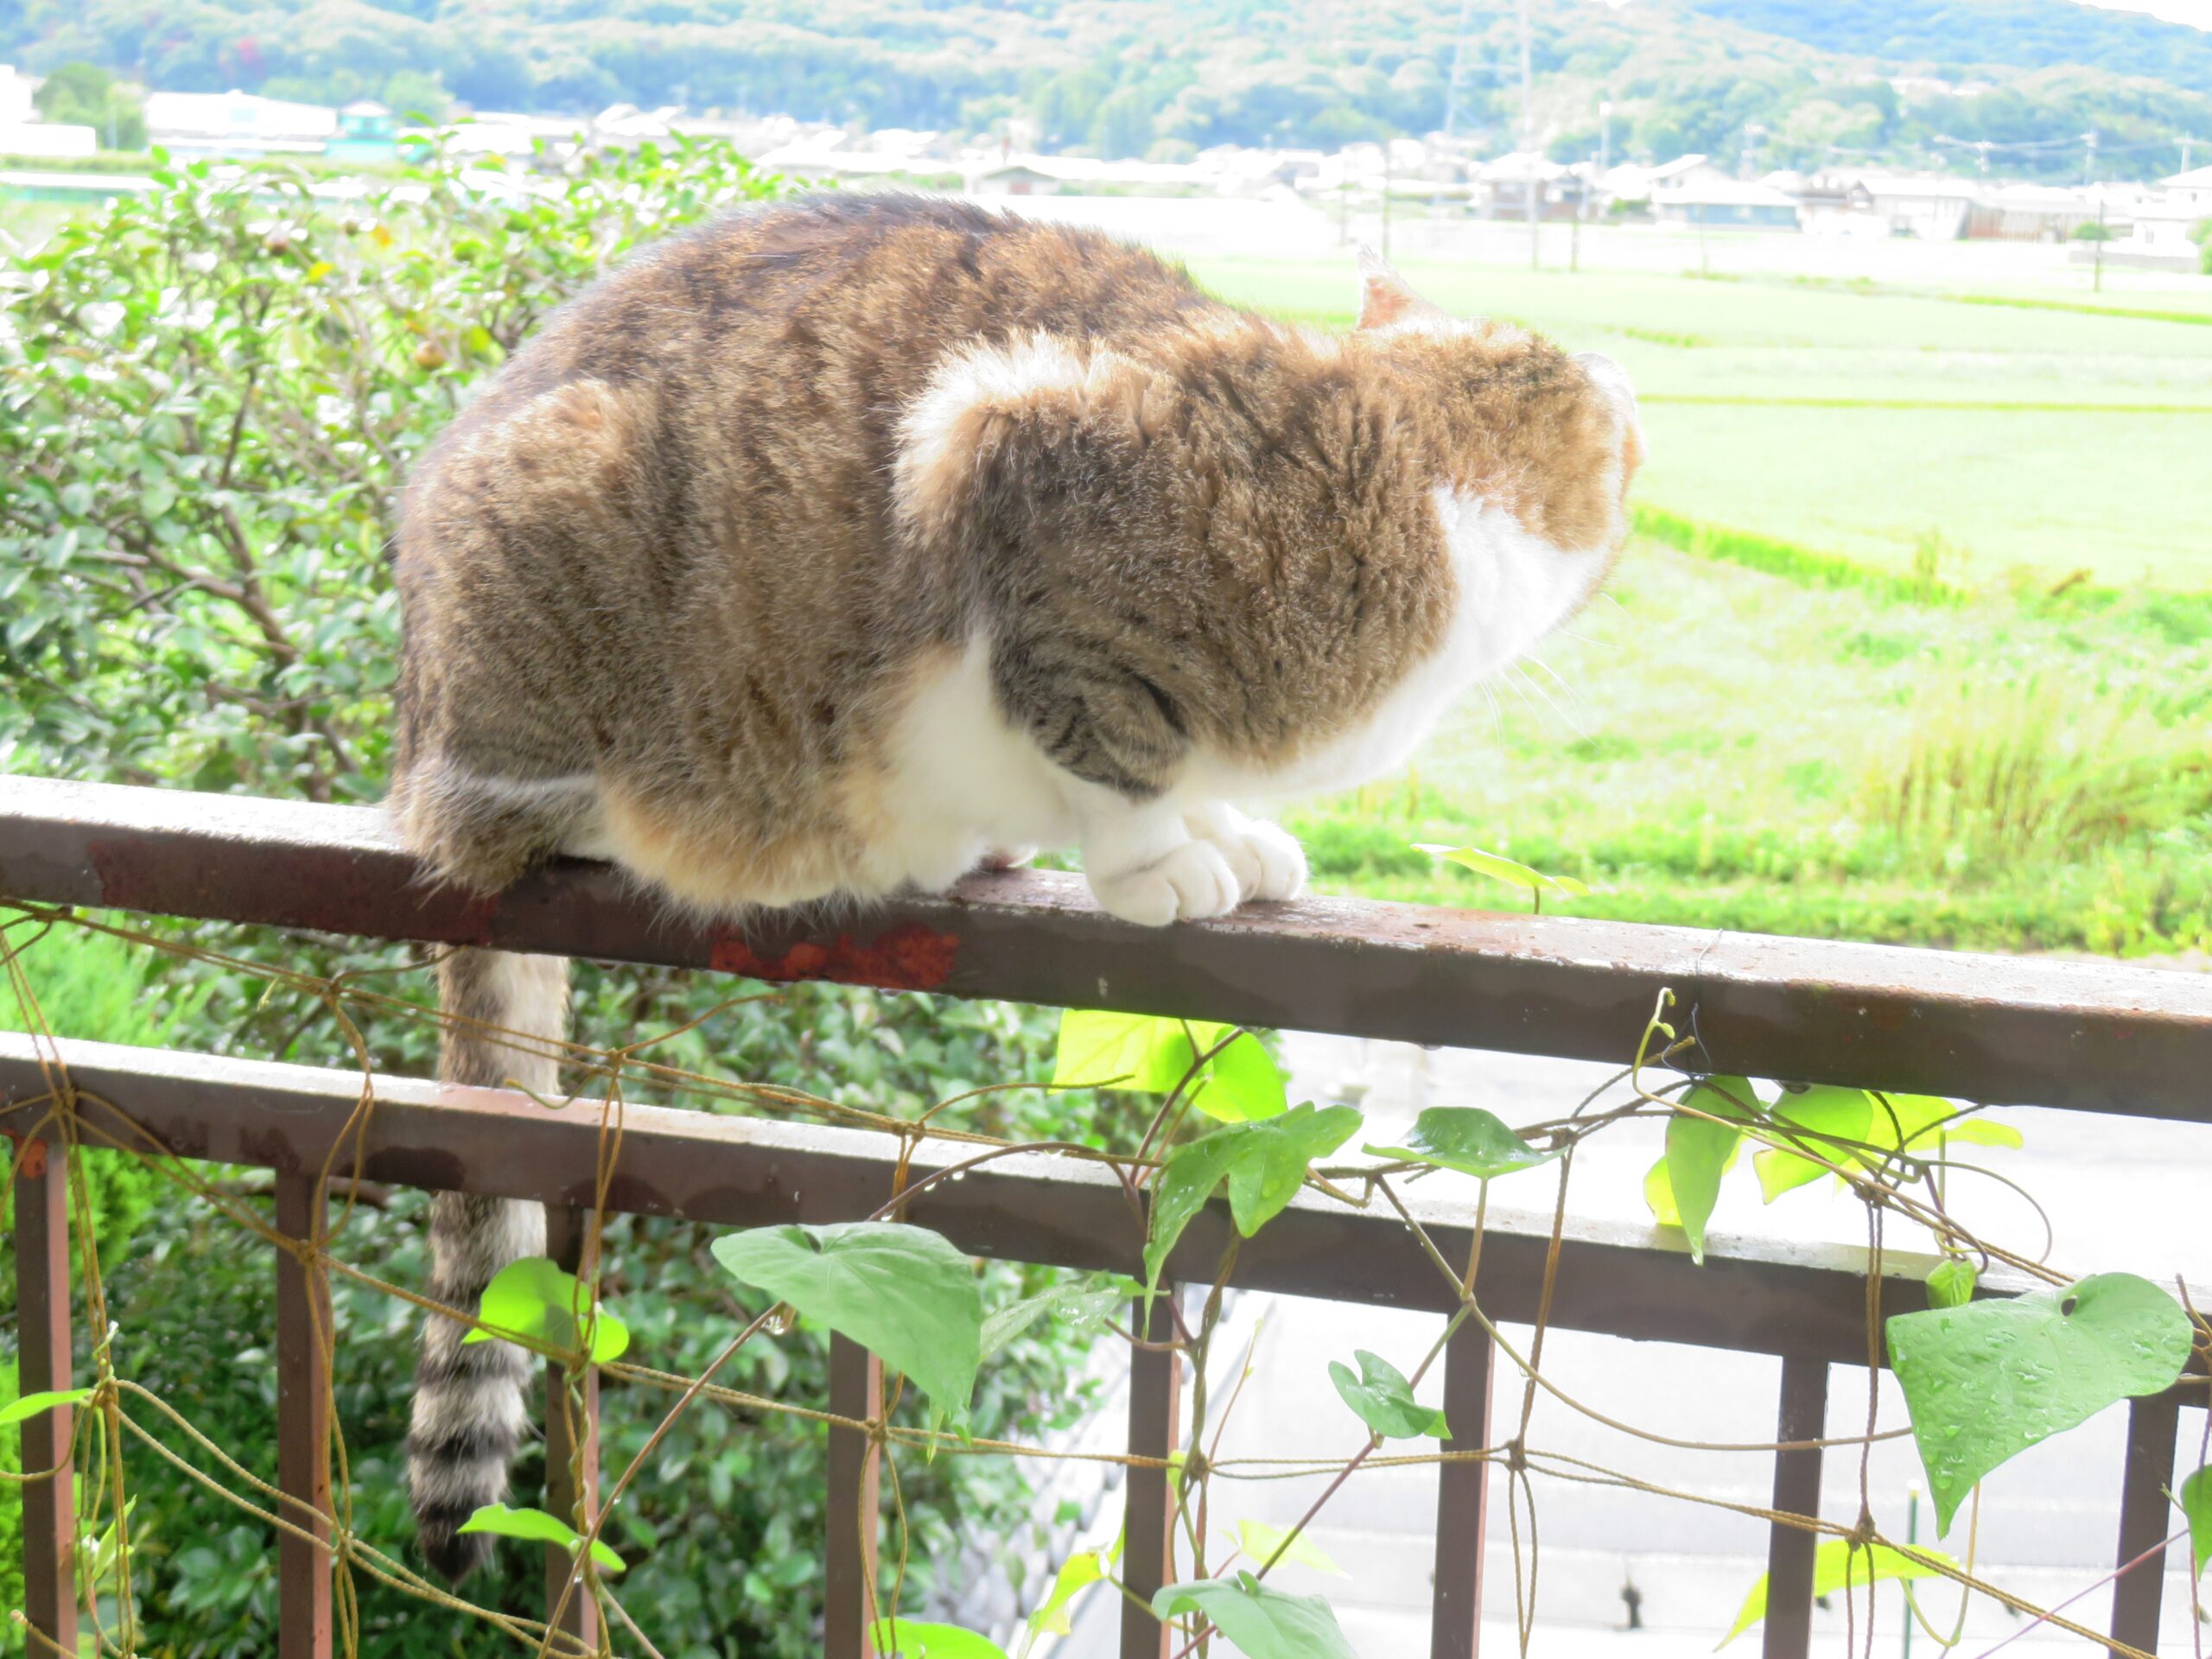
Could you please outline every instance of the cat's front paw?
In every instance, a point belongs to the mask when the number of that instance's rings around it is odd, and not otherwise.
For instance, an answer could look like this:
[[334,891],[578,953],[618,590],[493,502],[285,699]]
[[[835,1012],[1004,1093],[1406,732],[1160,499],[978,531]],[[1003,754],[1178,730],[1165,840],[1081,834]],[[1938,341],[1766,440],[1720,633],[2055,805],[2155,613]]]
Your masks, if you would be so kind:
[[1285,900],[1302,894],[1308,874],[1306,858],[1298,840],[1273,823],[1250,818],[1227,805],[1215,804],[1189,815],[1185,821],[1191,834],[1218,849],[1236,879],[1241,899]]
[[1218,846],[1208,840],[1192,840],[1177,845],[1154,862],[1133,870],[1086,875],[1097,903],[1113,916],[1142,925],[1160,927],[1179,919],[1197,919],[1223,915],[1235,908],[1242,896],[1241,882]]

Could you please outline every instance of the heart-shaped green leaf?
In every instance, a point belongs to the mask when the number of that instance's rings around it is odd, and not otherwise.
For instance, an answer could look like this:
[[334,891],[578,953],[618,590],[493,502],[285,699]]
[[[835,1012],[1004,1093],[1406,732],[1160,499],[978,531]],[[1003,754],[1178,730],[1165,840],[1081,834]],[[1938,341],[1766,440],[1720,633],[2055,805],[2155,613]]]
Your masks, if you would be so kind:
[[90,1399],[96,1391],[92,1386],[63,1391],[41,1391],[24,1395],[0,1408],[0,1427],[14,1425],[57,1406],[76,1406]]
[[[1856,1150],[1821,1138],[1827,1135],[1840,1141],[1867,1142],[1873,1106],[1865,1090],[1820,1085],[1796,1094],[1784,1092],[1772,1108],[1775,1121],[1804,1131],[1807,1148],[1826,1159],[1827,1164],[1849,1166],[1857,1155]],[[1783,1147],[1760,1151],[1754,1160],[1764,1200],[1770,1204],[1784,1192],[1820,1179],[1830,1170],[1813,1158]]]
[[1291,1595],[1259,1582],[1250,1573],[1240,1573],[1235,1580],[1198,1580],[1165,1586],[1154,1597],[1153,1612],[1164,1622],[1179,1613],[1196,1612],[1205,1618],[1248,1659],[1357,1659],[1325,1599]]
[[1351,1106],[1338,1105],[1318,1109],[1308,1102],[1267,1122],[1236,1126],[1217,1133],[1232,1138],[1235,1148],[1227,1169],[1231,1214],[1241,1234],[1250,1237],[1291,1202],[1302,1185],[1311,1163],[1336,1151],[1362,1127],[1363,1116]]
[[879,1619],[870,1629],[870,1641],[880,1659],[1008,1659],[1003,1649],[984,1637],[953,1625],[902,1619]]
[[1243,1553],[1259,1568],[1277,1562],[1301,1565],[1319,1572],[1344,1576],[1344,1571],[1303,1532],[1294,1535],[1286,1529],[1249,1519],[1238,1522],[1234,1535]]
[[1340,1361],[1331,1361],[1328,1372],[1341,1398],[1370,1428],[1387,1438],[1450,1438],[1450,1432],[1443,1410],[1419,1406],[1406,1377],[1388,1362],[1368,1351],[1354,1351],[1360,1370],[1357,1376]]
[[1060,1567],[1047,1599],[1027,1620],[1031,1641],[1041,1635],[1067,1636],[1072,1631],[1066,1611],[1078,1594],[1103,1579],[1121,1548],[1118,1539],[1112,1551],[1086,1550],[1072,1554]]
[[1127,1275],[1092,1273],[1074,1282],[1064,1282],[992,1312],[984,1320],[980,1335],[980,1356],[986,1360],[1005,1348],[1041,1320],[1051,1319],[1067,1334],[1074,1334],[1104,1322],[1142,1292]]
[[[457,1529],[461,1532],[489,1534],[564,1546],[573,1556],[582,1545],[582,1538],[572,1527],[550,1514],[536,1509],[513,1509],[501,1503],[480,1507]],[[594,1540],[592,1548],[593,1560],[607,1573],[619,1573],[625,1570],[625,1563],[606,1542]]]
[[1365,1145],[1366,1154],[1450,1169],[1486,1180],[1540,1165],[1560,1156],[1563,1147],[1542,1152],[1529,1145],[1493,1113],[1473,1108],[1431,1108],[1421,1112],[1402,1146]]
[[2024,1137],[2018,1128],[1980,1114],[1962,1116],[1955,1103],[1940,1097],[1868,1091],[1872,1105],[1870,1141],[1885,1148],[1931,1153],[1942,1143],[2017,1149],[2024,1146]]
[[[1942,1575],[1936,1564],[1955,1565],[1949,1555],[1915,1549],[1910,1554],[1891,1547],[1835,1540],[1821,1544],[1815,1552],[1813,1596],[1821,1599],[1847,1588],[1856,1591],[1882,1580],[1913,1580]],[[1765,1618],[1770,1587],[1768,1576],[1763,1573],[1754,1585],[1721,1646],[1726,1645]]]
[[2212,1466],[2199,1469],[2184,1479],[2177,1496],[2186,1519],[2190,1536],[2194,1573],[2200,1578],[2209,1558],[2212,1560]]
[[[1981,1115],[1961,1116],[1953,1103],[1936,1096],[1905,1095],[1819,1085],[1796,1094],[1785,1093],[1772,1109],[1775,1119],[1808,1130],[1810,1149],[1823,1153],[1829,1164],[1875,1169],[1897,1152],[1931,1153],[1946,1143],[2016,1149],[2024,1143],[2018,1129]],[[1814,1159],[1786,1147],[1777,1147],[1760,1152],[1756,1160],[1764,1198],[1770,1203],[1783,1192],[1812,1181],[1828,1172]],[[1861,1144],[1851,1147],[1826,1145],[1821,1135]]]
[[1749,1121],[1758,1098],[1745,1077],[1717,1077],[1696,1085],[1679,1103],[1680,1109],[1669,1121],[1665,1155],[1646,1179],[1646,1200],[1659,1224],[1678,1226],[1687,1232],[1694,1261],[1703,1263],[1707,1225],[1718,1198],[1721,1179],[1740,1152],[1741,1132],[1735,1122]]
[[1228,1182],[1232,1217],[1241,1234],[1249,1237],[1289,1203],[1303,1183],[1311,1161],[1340,1147],[1359,1128],[1363,1116],[1347,1105],[1317,1109],[1309,1103],[1264,1122],[1228,1125],[1172,1151],[1154,1188],[1144,1255],[1147,1295],[1156,1287],[1162,1266],[1188,1224],[1224,1179]]
[[965,1423],[979,1361],[983,1307],[970,1260],[935,1231],[902,1224],[863,1222],[811,1227],[788,1224],[726,1235],[712,1245],[716,1260],[740,1281],[760,1289],[873,1351],[892,1370],[905,1374],[957,1424]]
[[630,1336],[625,1323],[602,1306],[589,1311],[588,1290],[575,1274],[566,1272],[547,1257],[526,1257],[512,1262],[497,1274],[483,1291],[477,1318],[492,1330],[473,1328],[463,1338],[464,1344],[493,1340],[493,1332],[543,1349],[571,1353],[582,1350],[588,1332],[588,1357],[594,1363],[609,1363],[626,1351]]
[[1103,1087],[1166,1095],[1179,1086],[1204,1055],[1219,1047],[1188,1096],[1196,1109],[1225,1122],[1256,1121],[1280,1114],[1287,1104],[1283,1076],[1258,1039],[1245,1032],[1220,1047],[1236,1028],[1224,1024],[1072,1008],[1062,1014],[1052,1082],[1057,1085]]
[[2191,1325],[2176,1301],[2155,1284],[2130,1274],[2092,1275],[2066,1288],[1891,1317],[1886,1324],[1891,1363],[1903,1391],[1937,1512],[1939,1536],[1974,1485],[2012,1456],[2124,1398],[2159,1393],[2177,1381],[2191,1348]]
[[1929,1271],[1926,1282],[1930,1307],[1945,1308],[1962,1306],[1972,1301],[1978,1280],[1978,1270],[1972,1262],[1959,1257],[1948,1257]]

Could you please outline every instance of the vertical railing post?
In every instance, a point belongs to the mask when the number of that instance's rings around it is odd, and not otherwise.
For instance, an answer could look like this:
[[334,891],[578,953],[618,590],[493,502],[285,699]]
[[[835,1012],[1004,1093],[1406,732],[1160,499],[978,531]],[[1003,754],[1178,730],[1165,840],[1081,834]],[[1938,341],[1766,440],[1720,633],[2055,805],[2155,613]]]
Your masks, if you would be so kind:
[[[1763,1653],[1766,1659],[1803,1659],[1809,1649],[1817,1535],[1775,1522],[1770,1527],[1767,1611],[1764,1626]],[[1824,1439],[1829,1366],[1823,1361],[1788,1356],[1783,1362],[1777,1439],[1783,1442],[1815,1441]],[[1822,1454],[1818,1446],[1777,1452],[1771,1508],[1777,1513],[1816,1519],[1819,1509]]]
[[[2179,1402],[2171,1392],[2132,1402],[2126,1437],[2116,1566],[2123,1568],[2158,1546],[2168,1535],[2171,1516],[2166,1490],[2172,1478],[2178,1430]],[[2163,1599],[2164,1553],[2161,1551],[2121,1574],[2115,1585],[2111,1633],[2115,1640],[2150,1653],[2157,1651]]]
[[[330,1659],[334,1638],[330,1536],[331,1496],[327,1351],[332,1317],[327,1274],[319,1264],[311,1267],[289,1250],[280,1250],[276,1257],[276,1339],[277,1376],[278,1484],[288,1500],[279,1513],[291,1525],[307,1529],[311,1538],[281,1531],[278,1541],[279,1659]],[[278,1172],[276,1176],[276,1228],[285,1238],[320,1247],[327,1218],[316,1174]]]
[[[597,1366],[586,1366],[579,1402],[568,1395],[566,1365],[550,1359],[546,1365],[546,1506],[549,1512],[583,1532],[597,1515],[599,1503],[599,1377]],[[595,1650],[598,1645],[598,1609],[589,1597],[568,1588],[568,1580],[580,1570],[579,1563],[564,1545],[547,1545],[545,1578],[548,1614],[567,1597],[558,1628],[574,1637],[583,1650]],[[548,1255],[568,1272],[581,1272],[592,1212],[561,1205],[547,1205]]]
[[[869,1632],[874,1595],[880,1471],[877,1446],[866,1433],[833,1426],[829,1434],[824,1659],[869,1659],[874,1651]],[[831,1338],[830,1402],[833,1414],[861,1421],[874,1421],[882,1411],[881,1366],[877,1356],[839,1333]]]
[[[1479,1643],[1489,1461],[1484,1459],[1440,1463],[1433,1578],[1431,1659],[1474,1659]],[[1475,1452],[1489,1446],[1495,1346],[1486,1329],[1469,1318],[1453,1335],[1445,1351],[1444,1409],[1452,1436],[1440,1446],[1445,1452]]]
[[[22,1395],[71,1389],[72,1363],[67,1160],[58,1134],[48,1140],[21,1139],[16,1145],[13,1190],[19,1353],[18,1383]],[[24,1421],[21,1432],[22,1468],[29,1473],[58,1470],[50,1478],[21,1485],[27,1616],[31,1630],[61,1651],[73,1654],[79,1649],[74,1555],[76,1525],[73,1470],[67,1459],[73,1437],[73,1411],[65,1405]]]
[[[1126,1478],[1124,1581],[1131,1595],[1122,1604],[1119,1659],[1165,1659],[1169,1651],[1169,1631],[1147,1609],[1157,1591],[1172,1580],[1173,1536],[1173,1486],[1168,1469],[1131,1466]],[[1135,1349],[1133,1352],[1127,1449],[1128,1455],[1165,1460],[1173,1450],[1179,1425],[1180,1356],[1173,1351]],[[1174,1323],[1169,1305],[1175,1288],[1162,1284],[1157,1296],[1147,1300],[1136,1301],[1132,1324],[1145,1340],[1166,1344],[1174,1333]]]

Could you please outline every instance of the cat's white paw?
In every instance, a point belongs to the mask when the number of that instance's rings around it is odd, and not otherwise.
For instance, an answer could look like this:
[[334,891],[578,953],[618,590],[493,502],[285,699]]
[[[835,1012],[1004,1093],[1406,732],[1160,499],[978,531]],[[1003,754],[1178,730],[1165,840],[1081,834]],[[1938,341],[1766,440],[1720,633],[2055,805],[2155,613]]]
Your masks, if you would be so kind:
[[1039,850],[1034,844],[991,849],[983,853],[976,868],[986,872],[1004,872],[1027,866]]
[[1086,877],[1098,905],[1116,917],[1142,925],[1160,926],[1179,919],[1198,919],[1222,915],[1235,908],[1242,896],[1241,883],[1220,848],[1209,840],[1192,840],[1178,844],[1155,861],[1137,869]]
[[1229,807],[1217,804],[1186,817],[1186,826],[1193,836],[1217,848],[1237,880],[1240,899],[1281,900],[1297,898],[1305,889],[1308,868],[1300,845],[1293,836],[1270,822],[1249,818]]

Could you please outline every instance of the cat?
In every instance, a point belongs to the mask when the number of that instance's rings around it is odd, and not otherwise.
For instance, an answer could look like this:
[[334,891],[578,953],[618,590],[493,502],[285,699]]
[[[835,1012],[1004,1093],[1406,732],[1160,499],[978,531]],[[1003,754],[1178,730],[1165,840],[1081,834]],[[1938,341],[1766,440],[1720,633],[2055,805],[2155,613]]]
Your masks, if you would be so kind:
[[[1456,695],[1522,653],[1596,591],[1625,537],[1624,491],[1643,454],[1633,392],[1619,367],[1497,322],[1453,320],[1363,251],[1357,327],[1345,336],[1289,327],[1221,302],[1155,255],[1100,235],[918,196],[821,194],[755,209],[669,240],[558,310],[424,454],[407,488],[396,553],[404,626],[391,812],[433,876],[488,893],[557,852],[611,859],[672,903],[704,914],[932,889],[1032,847],[1075,848],[1103,910],[1153,926],[1299,894],[1306,868],[1296,841],[1243,806],[1351,785],[1401,766]],[[526,1356],[434,1316],[425,1329],[410,1441],[410,1479],[425,1554],[453,1579],[479,1562],[488,1540],[454,1530],[478,1505],[499,1500],[525,1417]],[[462,1020],[557,1039],[566,1025],[564,963],[463,949],[440,963],[441,1007]],[[441,1193],[432,1205],[433,1296],[469,1309],[500,1266],[543,1249],[537,1205]],[[462,1027],[447,1034],[442,1077],[556,1093],[556,1065]]]

